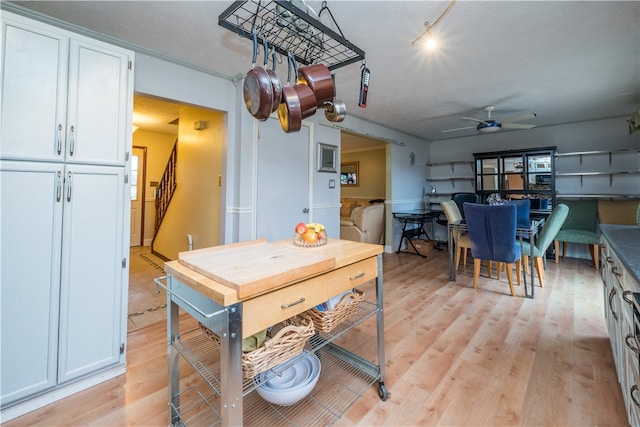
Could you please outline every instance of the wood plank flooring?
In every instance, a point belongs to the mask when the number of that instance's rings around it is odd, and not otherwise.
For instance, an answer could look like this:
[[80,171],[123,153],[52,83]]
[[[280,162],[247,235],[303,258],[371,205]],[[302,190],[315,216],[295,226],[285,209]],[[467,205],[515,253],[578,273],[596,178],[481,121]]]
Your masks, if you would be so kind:
[[[599,274],[587,260],[565,259],[558,265],[548,262],[544,289],[537,287],[534,300],[523,298],[523,287],[516,287],[516,297],[510,297],[505,275],[500,282],[481,276],[477,291],[472,288],[472,263],[460,268],[457,283],[448,282],[447,253],[436,252],[428,260],[409,254],[384,254],[386,369],[385,382],[391,395],[385,403],[380,400],[375,386],[353,405],[336,424],[340,426],[421,426],[432,425],[455,426],[548,426],[627,425],[623,400],[617,380],[603,316],[603,296]],[[33,425],[167,426],[168,422],[167,398],[166,326],[163,322],[129,333],[127,357],[128,367],[125,375],[3,424],[7,427]],[[357,331],[342,338],[339,344],[375,360],[375,322],[367,322]],[[374,295],[373,282],[361,287],[370,297]],[[193,320],[183,315],[182,327],[194,326]]]

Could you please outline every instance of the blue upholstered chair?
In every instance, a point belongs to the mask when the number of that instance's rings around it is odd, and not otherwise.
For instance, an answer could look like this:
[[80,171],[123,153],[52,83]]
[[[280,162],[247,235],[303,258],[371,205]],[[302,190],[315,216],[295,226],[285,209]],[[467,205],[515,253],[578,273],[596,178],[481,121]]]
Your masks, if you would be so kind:
[[506,264],[506,268],[510,291],[512,296],[514,295],[512,272],[514,263],[516,263],[517,278],[520,278],[521,260],[521,249],[519,244],[516,240],[516,230],[517,210],[514,204],[496,205],[495,206],[469,203],[464,203],[463,207],[465,212],[471,246],[471,251],[474,258],[474,287],[476,289],[480,271],[481,260],[488,260]]
[[507,204],[512,204],[516,206],[517,210],[517,228],[529,228],[530,224],[530,216],[531,204],[529,199],[515,199],[507,201]]
[[463,209],[463,205],[465,202],[474,203],[480,203],[480,196],[474,193],[466,193],[460,192],[462,193],[456,193],[452,194],[451,198],[456,204],[462,215],[463,220],[465,218],[465,214]]
[[[540,286],[543,287],[544,273],[543,259],[547,249],[565,222],[570,211],[568,206],[564,204],[559,204],[552,212],[546,220],[534,243],[533,251],[534,263],[538,277]],[[528,262],[528,257],[531,253],[531,247],[529,242],[524,241],[522,244],[522,251],[524,260],[525,270],[527,270]]]

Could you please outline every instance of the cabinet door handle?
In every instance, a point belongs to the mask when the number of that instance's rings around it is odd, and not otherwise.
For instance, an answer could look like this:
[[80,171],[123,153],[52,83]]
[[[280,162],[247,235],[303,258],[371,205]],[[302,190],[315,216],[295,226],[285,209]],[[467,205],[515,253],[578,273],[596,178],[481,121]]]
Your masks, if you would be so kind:
[[631,388],[630,391],[630,395],[634,403],[637,407],[640,407],[640,402],[634,393],[638,391],[638,386],[634,384]]
[[69,152],[70,156],[73,156],[75,151],[75,129],[73,125],[72,125],[70,129],[69,142],[70,140],[70,148]]
[[609,302],[609,307],[614,318],[617,323],[618,319],[617,315],[614,311],[612,305],[612,301],[617,292],[615,286],[614,286],[611,291],[608,298]]
[[60,155],[61,155],[62,151],[62,141],[63,137],[62,132],[63,134],[63,128],[62,124],[59,124],[58,128],[57,137],[57,154]]
[[283,309],[289,308],[293,306],[297,305],[305,301],[305,299],[306,298],[302,297],[300,299],[291,303],[286,304],[282,304],[281,307]]
[[71,202],[71,197],[72,179],[72,173],[73,172],[69,171],[67,177],[67,201],[70,202]]
[[364,272],[360,272],[359,274],[352,276],[349,277],[350,280],[355,280],[366,275],[366,273]]
[[622,274],[618,272],[618,270],[617,266],[613,266],[611,270],[611,273],[615,275],[617,277],[623,276],[622,275]]
[[[638,345],[636,337],[632,334],[627,334],[625,338],[625,343],[629,349],[630,349],[636,353],[636,354],[640,354],[640,348],[638,348]],[[635,345],[631,344],[630,341],[632,338],[634,342],[635,340]]]
[[60,202],[61,198],[62,186],[62,175],[61,171],[58,171],[57,174],[56,196],[56,202]]

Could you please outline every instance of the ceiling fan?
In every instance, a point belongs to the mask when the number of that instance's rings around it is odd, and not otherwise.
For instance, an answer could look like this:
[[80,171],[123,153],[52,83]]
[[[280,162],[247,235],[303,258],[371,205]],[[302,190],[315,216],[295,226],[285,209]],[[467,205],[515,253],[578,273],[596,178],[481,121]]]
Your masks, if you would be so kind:
[[536,125],[530,125],[526,124],[514,123],[519,121],[531,119],[536,117],[536,113],[525,113],[504,118],[499,121],[491,118],[491,113],[495,110],[495,106],[491,105],[482,108],[487,112],[488,116],[486,120],[469,117],[462,117],[462,119],[471,120],[479,123],[474,126],[470,126],[452,129],[444,130],[441,132],[451,132],[475,128],[480,133],[493,133],[498,131],[502,128],[509,129],[530,129],[536,127]]

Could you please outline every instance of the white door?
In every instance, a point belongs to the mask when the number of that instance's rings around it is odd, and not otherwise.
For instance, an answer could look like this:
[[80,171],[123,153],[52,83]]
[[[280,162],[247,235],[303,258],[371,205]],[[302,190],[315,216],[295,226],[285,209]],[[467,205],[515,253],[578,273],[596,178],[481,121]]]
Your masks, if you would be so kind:
[[1,202],[0,229],[1,242],[0,253],[1,264],[0,291],[0,320],[2,343],[0,350],[1,406],[11,402],[48,389],[56,384],[59,292],[60,286],[60,255],[62,220],[62,187],[63,165],[45,162],[12,162],[2,161],[0,165]]
[[299,132],[289,133],[284,133],[277,119],[271,118],[260,124],[258,147],[258,155],[256,223],[256,238],[265,238],[269,241],[293,239],[294,227],[298,222],[309,222],[309,142],[310,134],[308,126],[303,125]]
[[145,192],[144,173],[146,165],[144,148],[135,147],[132,149],[131,166],[131,212],[130,235],[130,246],[142,246],[143,232],[143,221]]
[[120,361],[121,331],[123,319],[122,310],[127,308],[123,303],[124,272],[123,235],[125,204],[129,202],[125,194],[124,167],[68,165],[65,175],[61,276],[59,357],[58,380],[62,382],[74,379]]

